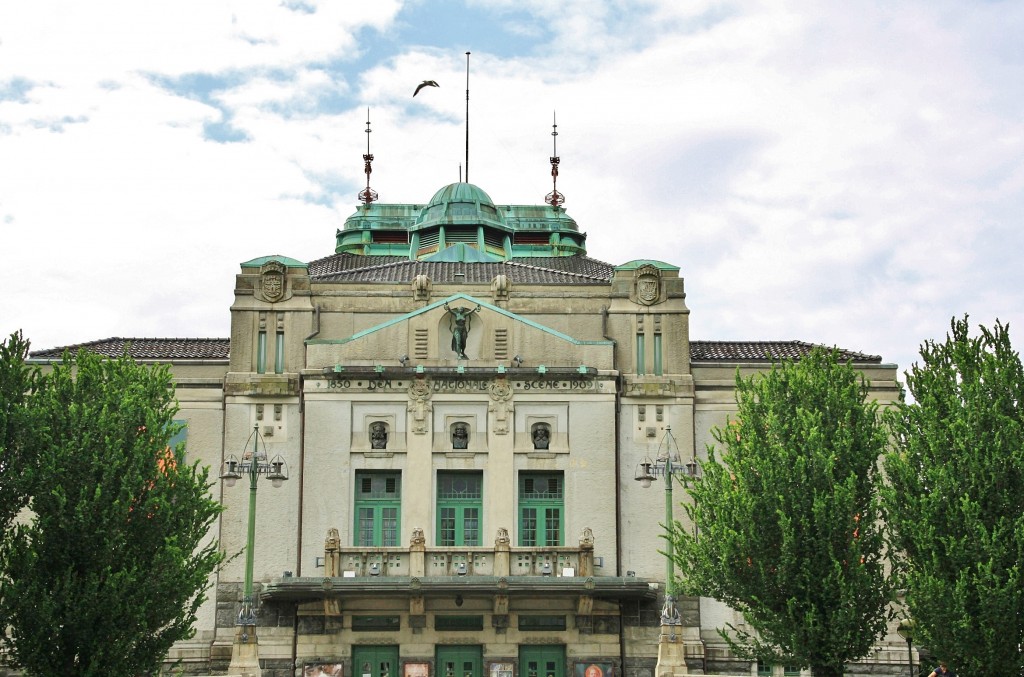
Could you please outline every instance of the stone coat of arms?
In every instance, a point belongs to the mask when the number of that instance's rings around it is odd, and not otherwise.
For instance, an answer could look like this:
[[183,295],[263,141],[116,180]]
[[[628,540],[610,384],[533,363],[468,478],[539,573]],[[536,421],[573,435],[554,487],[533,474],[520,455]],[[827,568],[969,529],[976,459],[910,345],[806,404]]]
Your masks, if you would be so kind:
[[660,301],[661,293],[661,271],[654,266],[647,264],[638,269],[636,278],[635,287],[636,297],[638,302],[644,305],[652,305]]

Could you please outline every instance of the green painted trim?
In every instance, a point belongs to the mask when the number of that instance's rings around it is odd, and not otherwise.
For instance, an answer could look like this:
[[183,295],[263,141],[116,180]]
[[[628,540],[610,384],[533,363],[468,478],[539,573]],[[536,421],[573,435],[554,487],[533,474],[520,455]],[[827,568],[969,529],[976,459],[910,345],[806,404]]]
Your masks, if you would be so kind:
[[308,264],[286,256],[278,255],[271,255],[256,258],[240,264],[241,268],[259,268],[271,261],[279,262],[287,267],[296,267],[308,269]]
[[635,270],[645,265],[651,265],[660,270],[673,271],[679,271],[680,268],[664,262],[656,260],[648,260],[640,259],[631,261],[615,267],[614,270]]
[[582,341],[503,309],[460,292],[419,309],[362,331],[344,339],[312,339],[304,341],[306,345],[339,345],[360,339],[382,330],[438,308],[458,300],[464,300],[497,313],[575,345],[589,345],[610,346],[614,345],[614,341],[606,340]]
[[498,256],[492,255],[484,250],[472,247],[465,243],[459,242],[454,244],[447,246],[437,252],[421,258],[422,261],[472,262],[499,262],[504,259]]
[[257,347],[257,373],[262,374],[266,372],[266,359],[267,337],[265,329],[258,332]]

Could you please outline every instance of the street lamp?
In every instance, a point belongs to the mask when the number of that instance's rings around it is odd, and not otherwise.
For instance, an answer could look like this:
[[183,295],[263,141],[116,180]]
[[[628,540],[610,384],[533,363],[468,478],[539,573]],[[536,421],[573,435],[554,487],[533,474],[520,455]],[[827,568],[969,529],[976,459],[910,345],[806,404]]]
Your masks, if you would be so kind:
[[[637,467],[635,478],[643,488],[649,488],[659,475],[665,477],[665,529],[670,529],[673,522],[673,485],[677,474],[692,480],[699,479],[700,470],[695,454],[685,465],[681,460],[677,443],[671,431],[671,426],[666,426],[664,435],[659,445],[656,459],[645,456]],[[674,547],[670,536],[667,540],[666,555],[666,595],[661,621],[663,625],[681,625],[681,620],[675,604],[674,567]]]
[[[253,601],[253,578],[257,482],[261,474],[269,479],[274,487],[280,487],[288,477],[287,465],[280,453],[268,462],[265,442],[259,432],[258,424],[253,426],[253,430],[243,448],[243,455],[241,461],[233,454],[229,455],[224,463],[224,472],[221,476],[226,486],[233,487],[238,480],[245,476],[249,477],[250,485],[245,578],[242,607],[237,617],[236,626],[242,627],[240,635],[241,644],[256,643],[256,610]],[[246,450],[251,440],[253,447],[251,452]]]
[[913,663],[912,642],[916,623],[911,619],[906,618],[901,620],[897,628],[897,633],[906,640],[908,651],[909,675],[913,677]]

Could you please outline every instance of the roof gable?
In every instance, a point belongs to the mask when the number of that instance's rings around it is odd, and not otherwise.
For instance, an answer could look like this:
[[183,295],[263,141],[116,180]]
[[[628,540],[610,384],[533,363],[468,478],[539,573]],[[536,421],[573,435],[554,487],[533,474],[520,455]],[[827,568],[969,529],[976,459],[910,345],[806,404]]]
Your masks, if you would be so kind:
[[396,317],[392,319],[356,333],[348,337],[339,339],[310,339],[305,342],[309,345],[318,345],[343,344],[358,340],[399,324],[406,322],[415,317],[435,310],[460,300],[467,301],[472,304],[477,304],[481,308],[504,316],[574,345],[613,345],[614,341],[606,340],[588,341],[580,340],[499,307],[486,302],[464,293],[457,293],[416,310]]

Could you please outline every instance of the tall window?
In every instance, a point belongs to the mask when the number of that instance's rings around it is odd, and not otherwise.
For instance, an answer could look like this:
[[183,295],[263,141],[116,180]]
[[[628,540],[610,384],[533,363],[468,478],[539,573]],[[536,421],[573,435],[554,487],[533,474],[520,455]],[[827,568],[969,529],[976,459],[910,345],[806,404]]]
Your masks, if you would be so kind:
[[275,373],[280,374],[284,372],[284,356],[285,358],[284,332],[280,330],[276,332],[275,351]]
[[660,332],[654,334],[653,340],[654,356],[654,374],[658,376],[663,375],[663,365],[662,342],[662,335]]
[[257,343],[257,372],[261,374],[266,373],[266,360],[267,338],[265,329],[258,332]]
[[184,446],[179,454],[177,448],[178,444],[187,442],[188,427],[186,420],[176,419],[172,422],[176,425],[182,425],[181,429],[176,432],[168,441],[168,446],[175,455],[175,460],[179,463],[184,463],[186,460],[186,450]]
[[400,526],[399,520],[401,504],[401,473],[385,472],[356,472],[354,543],[358,546],[393,547],[398,545]]
[[642,375],[646,374],[646,355],[645,334],[641,331],[636,334],[636,372],[638,375]]
[[563,544],[564,497],[563,486],[563,477],[561,473],[521,473],[519,479],[519,546],[555,546]]
[[481,546],[482,484],[482,472],[439,472],[437,482],[437,546]]

